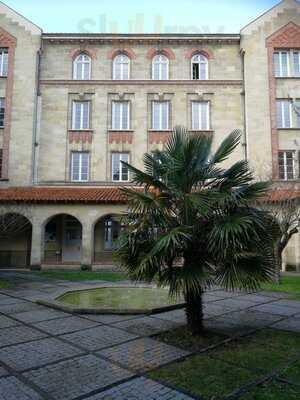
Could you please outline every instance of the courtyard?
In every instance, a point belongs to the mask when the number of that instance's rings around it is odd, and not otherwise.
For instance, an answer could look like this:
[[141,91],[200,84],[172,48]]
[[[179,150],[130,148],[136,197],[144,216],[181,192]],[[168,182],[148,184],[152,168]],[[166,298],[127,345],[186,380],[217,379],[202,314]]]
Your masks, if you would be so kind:
[[256,294],[226,292],[217,288],[205,293],[205,325],[210,334],[201,338],[194,339],[186,332],[184,310],[178,310],[152,315],[77,315],[48,308],[37,304],[35,300],[48,300],[69,290],[130,284],[126,281],[114,281],[110,276],[110,282],[96,280],[74,281],[50,278],[42,274],[26,272],[2,271],[0,279],[13,284],[0,290],[0,400],[43,400],[158,399],[252,399],[267,400],[298,399],[300,395],[300,303],[285,293],[264,291]]

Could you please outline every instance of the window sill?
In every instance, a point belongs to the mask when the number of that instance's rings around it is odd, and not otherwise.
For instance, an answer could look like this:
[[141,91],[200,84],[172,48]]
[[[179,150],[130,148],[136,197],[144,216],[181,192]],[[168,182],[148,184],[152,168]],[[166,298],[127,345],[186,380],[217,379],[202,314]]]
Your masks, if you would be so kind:
[[164,133],[168,133],[173,132],[173,129],[149,129],[148,132],[153,132]]
[[288,128],[286,128],[278,127],[277,130],[282,131],[300,131],[300,127]]
[[95,131],[92,129],[70,129],[67,131],[71,133],[80,132],[78,133],[83,132],[91,132],[91,133]]
[[295,79],[300,79],[300,76],[293,76],[279,77],[275,76],[275,79],[283,80],[288,79],[294,80]]
[[135,131],[132,129],[108,129],[108,132],[121,132],[132,133]]
[[214,133],[214,130],[209,130],[211,129],[207,130],[195,129],[192,129],[188,130],[188,132],[195,133]]

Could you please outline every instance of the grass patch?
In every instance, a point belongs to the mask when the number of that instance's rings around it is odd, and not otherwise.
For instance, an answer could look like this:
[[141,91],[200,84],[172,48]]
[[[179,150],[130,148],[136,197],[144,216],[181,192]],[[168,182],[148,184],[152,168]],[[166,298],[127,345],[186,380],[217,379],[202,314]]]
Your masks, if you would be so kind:
[[300,391],[300,387],[293,386],[279,382],[272,381],[256,387],[240,398],[242,400],[299,400]]
[[262,288],[263,290],[277,292],[282,292],[291,294],[291,295],[290,299],[299,300],[300,300],[300,277],[298,276],[282,276],[280,284],[275,283],[271,283],[263,285]]
[[[283,378],[296,383],[300,381],[300,361],[291,365],[288,368],[284,367],[300,353],[300,334],[289,332],[265,329],[253,335],[238,339],[228,344],[219,346],[212,350],[192,356],[181,362],[176,362],[149,373],[150,377],[184,390],[194,395],[210,399],[220,399],[227,396],[246,385],[255,383],[258,379],[275,372],[279,378]],[[198,351],[221,340],[222,336],[212,334],[211,338],[205,336],[197,338],[190,336],[184,327],[156,336],[156,338],[170,344],[181,347],[187,350]],[[290,386],[268,383],[267,387],[261,385],[239,398],[247,400],[298,400],[300,387],[296,389]]]
[[2,280],[0,280],[0,289],[6,289],[11,287],[11,284],[9,282]]
[[168,383],[185,390],[196,396],[203,396],[209,399],[220,399],[236,390],[240,387],[249,384],[259,378],[258,373],[241,368],[231,366],[224,362],[210,358],[209,356],[197,355],[186,360],[152,372],[148,375],[152,378]]
[[124,273],[118,272],[92,272],[74,271],[70,272],[62,271],[42,271],[40,272],[33,272],[37,275],[47,279],[63,280],[70,281],[92,281],[101,280],[105,281],[114,282],[125,280],[128,280],[128,278]]
[[296,361],[296,362],[292,364],[288,367],[282,370],[282,371],[279,377],[287,380],[291,382],[296,383],[299,385],[300,381],[300,361]]
[[225,336],[210,332],[205,333],[203,336],[198,337],[191,334],[187,327],[181,327],[170,331],[164,332],[160,334],[155,336],[155,338],[166,343],[170,345],[176,346],[185,350],[195,352],[203,350],[203,349],[221,342],[227,338]]

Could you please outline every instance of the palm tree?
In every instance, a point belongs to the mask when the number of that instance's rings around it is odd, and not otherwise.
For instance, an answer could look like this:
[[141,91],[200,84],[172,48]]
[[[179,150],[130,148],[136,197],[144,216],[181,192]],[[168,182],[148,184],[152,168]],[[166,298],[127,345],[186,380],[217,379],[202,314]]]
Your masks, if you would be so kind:
[[203,328],[203,316],[202,295],[205,290],[213,285],[218,285],[228,290],[241,289],[252,291],[257,289],[261,282],[272,280],[274,270],[272,236],[268,229],[269,216],[266,211],[260,210],[251,205],[258,198],[266,193],[267,185],[261,182],[254,182],[247,161],[238,161],[226,170],[222,164],[231,154],[240,142],[240,131],[234,131],[224,140],[216,151],[212,153],[212,135],[193,135],[183,128],[177,127],[163,150],[144,155],[144,172],[124,162],[131,172],[133,183],[140,188],[125,188],[121,189],[128,199],[129,208],[125,218],[127,227],[121,236],[117,253],[117,258],[133,280],[150,282],[156,281],[159,285],[169,287],[170,296],[184,295],[186,306],[186,313],[188,326],[193,334],[200,334]]

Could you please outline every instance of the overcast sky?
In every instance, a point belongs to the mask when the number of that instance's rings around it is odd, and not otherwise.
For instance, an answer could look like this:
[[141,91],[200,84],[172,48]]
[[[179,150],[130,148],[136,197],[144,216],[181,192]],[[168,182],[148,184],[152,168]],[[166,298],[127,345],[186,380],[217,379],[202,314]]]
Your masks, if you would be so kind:
[[238,32],[242,27],[279,2],[278,0],[142,0],[7,0],[5,3],[41,27],[44,32],[91,32],[154,33],[169,33],[219,33],[226,32],[231,33]]

